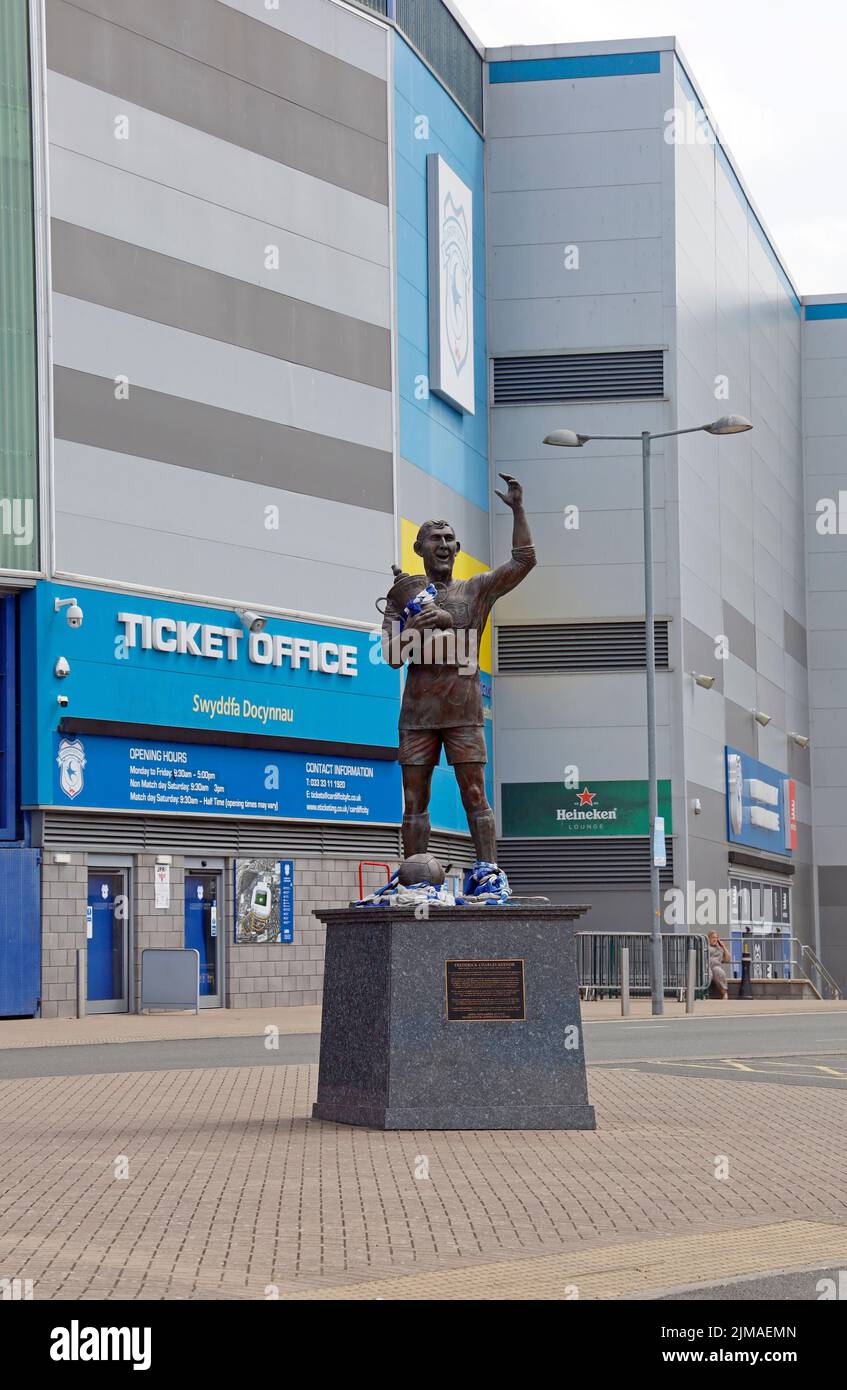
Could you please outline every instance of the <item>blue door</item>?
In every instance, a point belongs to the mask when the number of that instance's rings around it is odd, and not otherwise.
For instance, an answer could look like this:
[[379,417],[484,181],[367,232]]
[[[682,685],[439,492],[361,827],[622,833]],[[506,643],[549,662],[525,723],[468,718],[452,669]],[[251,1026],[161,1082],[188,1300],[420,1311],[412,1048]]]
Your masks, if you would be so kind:
[[41,988],[40,850],[31,848],[0,848],[0,1017],[33,1016],[38,1011]]
[[87,1009],[91,1012],[119,1012],[128,1010],[127,944],[128,940],[128,901],[126,871],[122,869],[90,868],[88,874],[87,927]]
[[185,876],[184,944],[186,948],[197,949],[199,956],[200,998],[208,1005],[220,1004],[220,960],[219,941],[221,876],[219,871],[187,870]]

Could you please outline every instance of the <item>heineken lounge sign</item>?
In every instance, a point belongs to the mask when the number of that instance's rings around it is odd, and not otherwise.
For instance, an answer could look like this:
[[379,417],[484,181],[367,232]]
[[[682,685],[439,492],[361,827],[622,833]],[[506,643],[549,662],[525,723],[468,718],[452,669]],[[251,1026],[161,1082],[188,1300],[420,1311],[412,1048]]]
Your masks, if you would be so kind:
[[[649,832],[648,785],[646,781],[589,781],[571,789],[560,782],[512,783],[502,785],[503,835],[509,837],[550,837],[647,836]],[[659,815],[664,816],[666,833],[671,833],[671,780],[660,780],[659,785]]]

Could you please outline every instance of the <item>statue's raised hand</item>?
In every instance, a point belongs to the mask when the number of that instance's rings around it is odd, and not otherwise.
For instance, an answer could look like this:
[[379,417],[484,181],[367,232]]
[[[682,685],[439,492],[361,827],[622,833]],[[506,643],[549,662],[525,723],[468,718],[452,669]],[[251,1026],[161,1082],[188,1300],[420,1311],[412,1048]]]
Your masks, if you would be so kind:
[[523,491],[522,486],[517,479],[510,475],[501,474],[499,475],[508,486],[508,491],[505,493],[495,489],[496,495],[512,510],[523,505]]

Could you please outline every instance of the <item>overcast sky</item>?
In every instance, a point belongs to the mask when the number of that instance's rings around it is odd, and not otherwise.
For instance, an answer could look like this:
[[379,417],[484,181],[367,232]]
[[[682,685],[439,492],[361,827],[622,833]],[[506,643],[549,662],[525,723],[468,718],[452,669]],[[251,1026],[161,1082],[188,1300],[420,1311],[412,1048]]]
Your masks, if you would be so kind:
[[486,45],[562,42],[675,35],[791,277],[801,294],[847,293],[847,74],[844,63],[847,34],[847,0],[594,0],[583,6],[568,0],[456,0],[474,30]]

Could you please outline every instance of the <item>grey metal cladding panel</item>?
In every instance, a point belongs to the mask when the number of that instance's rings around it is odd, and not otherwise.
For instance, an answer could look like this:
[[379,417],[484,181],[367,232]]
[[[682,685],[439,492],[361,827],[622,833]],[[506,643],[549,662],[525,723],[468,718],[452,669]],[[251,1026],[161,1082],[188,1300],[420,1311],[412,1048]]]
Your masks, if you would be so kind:
[[[810,756],[808,750],[801,749],[790,739],[787,746],[787,775],[797,781],[808,784],[810,780]],[[801,734],[806,730],[800,729]]]
[[755,626],[731,604],[723,600],[723,617],[725,634],[729,641],[730,654],[736,656],[755,670],[757,663]]
[[787,652],[804,667],[808,667],[807,640],[807,630],[785,610],[784,615],[784,645]]
[[[819,899],[821,908],[847,908],[847,868],[835,866],[823,866],[818,869]],[[847,947],[847,933],[844,933],[843,920],[841,926],[845,947]]]
[[751,710],[744,708],[725,698],[724,703],[726,738],[727,745],[756,758],[758,754],[756,727]]
[[234,76],[383,141],[387,139],[387,107],[386,84],[327,53],[214,0],[110,0],[72,0],[75,7]]
[[114,381],[58,366],[54,370],[55,434],[58,438],[190,468],[390,513],[393,509],[392,457],[389,453],[132,385],[126,400],[114,400]]
[[724,662],[716,658],[716,638],[684,618],[683,629],[684,663],[686,672],[696,671],[700,674],[712,675],[716,678],[715,687],[720,693],[724,694]]
[[726,869],[727,839],[726,795],[698,783],[689,781],[687,785],[687,799],[689,804],[695,797],[701,801],[701,810],[696,819],[696,831],[690,830],[689,844],[696,838],[704,841],[717,842],[721,847],[723,856],[722,869]]
[[[388,201],[387,144],[240,79],[75,8],[63,0],[47,0],[47,64],[53,70],[239,146],[384,204]],[[258,26],[264,39],[268,26]]]
[[[203,595],[226,606],[237,598],[250,607],[260,608],[267,602],[293,609],[329,614],[338,621],[377,622],[373,596],[382,589],[392,547],[388,535],[382,551],[382,562],[369,571],[334,564],[325,553],[313,558],[273,553],[250,544],[232,544],[163,527],[190,525],[190,514],[172,518],[167,500],[162,502],[162,520],[156,528],[139,527],[130,513],[125,521],[110,521],[78,512],[57,514],[57,565],[58,571],[100,580],[112,588],[154,585],[165,592]],[[385,532],[390,533],[390,519],[386,517]],[[355,724],[355,715],[348,713],[347,721]]]
[[400,455],[398,462],[398,513],[420,525],[426,518],[449,518],[455,529],[463,550],[484,563],[489,563],[490,551],[490,515],[455,491]]
[[389,330],[273,291],[55,219],[51,222],[53,290],[224,342],[387,390],[391,387]]

